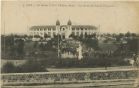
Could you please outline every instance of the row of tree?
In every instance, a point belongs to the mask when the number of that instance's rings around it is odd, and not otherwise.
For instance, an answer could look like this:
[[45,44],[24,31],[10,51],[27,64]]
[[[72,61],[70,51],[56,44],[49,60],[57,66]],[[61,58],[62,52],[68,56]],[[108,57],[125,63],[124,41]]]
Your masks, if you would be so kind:
[[1,38],[1,42],[2,54],[2,58],[10,58],[8,59],[13,58],[20,58],[24,57],[25,53],[24,49],[25,43],[25,41],[21,39],[19,39],[15,40],[15,36],[11,35],[12,36],[2,36]]
[[[13,59],[23,59],[25,57],[27,50],[26,51],[25,47],[28,46],[28,41],[26,41],[22,39],[18,38],[21,36],[19,35],[7,35],[9,36],[2,35],[1,38],[1,42],[2,54],[2,58]],[[127,41],[126,47],[122,47],[123,45],[122,44],[118,47],[121,47],[121,49],[121,50],[129,52],[132,52],[137,54],[138,51],[139,37],[137,37],[138,35],[134,33],[129,33],[129,32],[125,34],[120,33],[120,34],[115,35],[115,37],[118,36],[118,38],[123,38],[125,36],[129,36],[127,37],[133,36],[136,38],[131,38],[124,40]],[[56,36],[50,40],[46,42],[48,43],[44,44],[42,43],[40,44],[36,42],[31,46],[34,46],[34,49],[42,51],[55,51],[56,53],[58,45],[59,42],[59,45],[62,40],[63,39],[59,36],[54,35]],[[86,35],[86,38],[83,38],[82,34],[81,36],[70,35],[72,36],[69,36],[76,40],[81,41],[83,44],[96,50],[99,49],[99,41],[96,36],[96,34],[92,34],[94,35]],[[21,37],[30,37],[26,35],[24,36],[22,35]],[[107,36],[111,36],[113,34],[107,34]],[[33,50],[32,52],[34,52]],[[123,48],[125,49],[122,49]]]

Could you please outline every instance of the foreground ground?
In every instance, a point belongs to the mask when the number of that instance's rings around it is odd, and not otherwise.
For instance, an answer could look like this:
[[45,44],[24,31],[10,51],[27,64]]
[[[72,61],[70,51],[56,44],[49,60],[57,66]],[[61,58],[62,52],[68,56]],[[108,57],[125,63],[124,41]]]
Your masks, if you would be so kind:
[[60,84],[46,85],[42,85],[32,86],[34,85],[30,86],[3,86],[2,88],[139,88],[139,86],[137,86],[135,87],[135,80],[128,79],[130,80],[118,80],[114,82],[114,80],[107,80],[107,82],[103,82],[99,81],[94,83],[80,83],[66,84]]
[[[24,86],[26,85],[22,86],[23,85],[17,86],[4,86],[1,88],[139,88],[139,86],[137,86],[135,87],[136,84],[139,84],[139,81],[135,81],[138,79],[136,78],[132,78],[128,79],[119,79],[103,80],[97,80],[90,82],[74,83],[58,84],[50,84],[36,85]],[[116,71],[125,70],[136,69],[136,68],[129,66],[124,66],[120,67],[108,67],[107,69],[105,68],[67,68],[69,69],[65,68],[59,69],[49,68],[47,69],[51,72],[49,73],[54,72],[54,73],[57,72],[55,73],[60,72],[74,72],[72,71],[77,72],[83,71],[85,72],[90,71],[94,72],[109,71]]]

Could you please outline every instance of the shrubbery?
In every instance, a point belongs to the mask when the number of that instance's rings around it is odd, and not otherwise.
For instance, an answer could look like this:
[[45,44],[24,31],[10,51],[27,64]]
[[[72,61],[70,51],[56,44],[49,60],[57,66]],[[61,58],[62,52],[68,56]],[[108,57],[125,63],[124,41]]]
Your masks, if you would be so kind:
[[97,57],[99,58],[95,57],[86,57],[84,58],[80,60],[79,60],[76,58],[71,58],[73,59],[69,58],[63,59],[58,59],[57,62],[56,67],[65,68],[67,68],[72,67],[70,68],[75,67],[85,67],[83,68],[90,67],[106,67],[121,66],[128,66],[129,64],[127,61],[126,63],[122,57],[109,57],[101,58]]
[[48,70],[46,70],[46,67],[42,65],[39,61],[35,60],[30,60],[28,61],[24,64],[19,66],[15,66],[13,63],[9,62],[8,62],[3,66],[1,71],[3,72],[1,73],[18,73],[31,72],[48,72]]
[[[63,59],[57,57],[58,41],[60,45],[61,44],[62,38],[59,36],[55,36],[50,40],[44,43],[42,43],[31,41],[29,42],[25,39],[27,38],[31,39],[31,36],[7,35],[8,36],[2,35],[1,37],[2,43],[1,41],[2,55],[2,59],[9,59],[13,60],[18,59],[28,59],[30,58],[37,59],[41,60],[41,62],[36,60],[34,62],[33,60],[29,61],[23,65],[19,66],[15,66],[11,63],[8,62],[8,63],[3,66],[2,71],[7,73],[10,72],[34,72],[38,71],[38,72],[42,71],[46,71],[45,68],[46,67],[91,67],[114,66],[129,65],[128,62],[125,62],[124,59],[132,58],[133,54],[137,54],[138,53],[139,35],[132,33],[134,34],[127,32],[129,33],[123,34],[124,33],[118,34],[103,34],[99,35],[101,39],[98,38],[96,34],[92,35],[88,35],[82,36],[84,35],[79,36],[71,35],[69,36],[73,38],[73,40],[81,41],[80,42],[89,50],[83,54],[86,54],[82,56],[85,57],[81,60],[77,60],[76,58],[69,59],[71,58]],[[110,43],[111,44],[107,44],[107,46],[101,49],[100,45],[104,46],[105,45],[103,43]],[[49,35],[45,35],[45,38],[49,37],[47,36]],[[40,38],[39,36],[35,36],[37,39],[37,37]],[[117,49],[113,48],[113,47],[117,47]],[[103,42],[101,45],[100,43],[102,42]],[[103,40],[104,37],[104,41],[101,41]],[[106,51],[107,49],[108,53]],[[85,51],[84,47],[83,48]],[[110,50],[110,54],[109,52]],[[112,50],[112,54],[111,52]],[[104,56],[103,54],[104,52]]]
[[13,63],[8,62],[5,64],[4,65],[1,70],[2,73],[12,73],[16,71],[16,68]]

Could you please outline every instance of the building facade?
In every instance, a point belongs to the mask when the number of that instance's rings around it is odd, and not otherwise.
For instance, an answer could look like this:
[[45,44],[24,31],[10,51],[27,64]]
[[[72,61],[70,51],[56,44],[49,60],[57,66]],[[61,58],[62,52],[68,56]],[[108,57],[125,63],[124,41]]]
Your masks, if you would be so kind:
[[30,35],[34,37],[34,36],[38,35],[42,37],[49,36],[47,37],[53,38],[54,36],[59,34],[62,38],[69,38],[71,34],[76,35],[74,36],[86,35],[90,35],[97,32],[97,27],[90,25],[72,25],[72,22],[69,20],[67,23],[67,25],[61,25],[59,20],[57,20],[56,23],[56,25],[39,26],[33,26],[29,29]]

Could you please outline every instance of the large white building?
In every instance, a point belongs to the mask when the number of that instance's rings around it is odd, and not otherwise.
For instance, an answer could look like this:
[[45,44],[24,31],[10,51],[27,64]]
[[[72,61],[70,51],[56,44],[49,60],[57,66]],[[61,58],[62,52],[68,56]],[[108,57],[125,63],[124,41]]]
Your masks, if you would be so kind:
[[90,35],[97,32],[97,27],[90,25],[72,25],[72,22],[69,20],[67,23],[67,25],[61,25],[59,20],[57,20],[56,23],[56,25],[52,25],[40,26],[33,26],[29,29],[30,35],[34,36],[33,37],[36,35],[40,35],[38,36],[44,37],[46,35],[50,37],[51,38],[55,37],[54,36],[59,34],[59,36],[60,34],[62,38],[70,38],[68,37],[72,34],[77,36],[84,35],[82,36],[86,35]]

